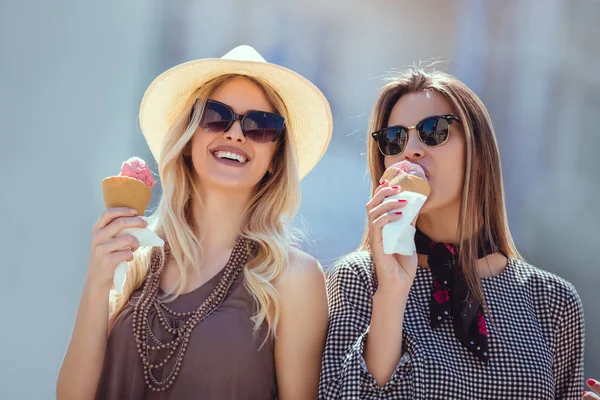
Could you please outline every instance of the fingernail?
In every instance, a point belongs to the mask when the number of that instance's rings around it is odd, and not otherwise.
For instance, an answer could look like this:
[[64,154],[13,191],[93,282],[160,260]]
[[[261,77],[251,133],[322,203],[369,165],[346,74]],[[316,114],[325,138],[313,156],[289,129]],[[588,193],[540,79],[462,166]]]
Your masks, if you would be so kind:
[[403,199],[399,199],[398,202],[403,203],[404,203],[408,200]]
[[584,391],[583,394],[583,396],[586,396],[588,392],[586,391]]
[[400,215],[402,215],[402,212],[395,212],[395,214]]
[[137,214],[137,210],[134,209],[130,209],[130,213],[133,214]]
[[392,186],[391,188],[395,190],[399,189],[399,186]]
[[591,386],[594,386],[598,383],[593,379],[589,379],[587,382],[587,384]]

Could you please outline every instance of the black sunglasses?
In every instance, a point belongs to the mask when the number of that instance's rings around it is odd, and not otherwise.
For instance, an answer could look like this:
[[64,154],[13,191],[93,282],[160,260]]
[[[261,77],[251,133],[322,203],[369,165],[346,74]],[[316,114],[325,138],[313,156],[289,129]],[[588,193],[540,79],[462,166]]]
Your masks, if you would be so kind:
[[423,144],[429,147],[435,147],[443,144],[449,139],[449,127],[453,121],[461,122],[456,115],[448,114],[447,115],[433,116],[428,117],[420,121],[417,125],[408,127],[400,126],[393,126],[387,127],[372,133],[373,139],[377,142],[380,152],[386,156],[394,156],[402,153],[406,147],[408,140],[408,134],[411,129],[416,129],[420,140]]
[[203,115],[199,126],[207,132],[227,132],[231,127],[235,121],[239,120],[243,134],[247,138],[258,143],[264,143],[273,142],[277,140],[283,130],[285,119],[280,115],[262,111],[251,111],[243,115],[236,114],[228,105],[214,100],[209,99],[206,103]]

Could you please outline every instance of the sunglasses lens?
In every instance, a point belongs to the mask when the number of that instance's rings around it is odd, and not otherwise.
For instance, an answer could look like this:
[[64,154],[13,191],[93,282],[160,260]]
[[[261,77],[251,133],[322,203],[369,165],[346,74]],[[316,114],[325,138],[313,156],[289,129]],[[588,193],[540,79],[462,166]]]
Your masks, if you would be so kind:
[[228,108],[221,104],[209,101],[206,104],[200,126],[205,132],[223,132],[229,125],[232,118],[231,112]]
[[393,127],[382,130],[378,137],[378,145],[382,153],[388,156],[396,155],[402,153],[406,145],[407,135],[405,129],[400,128],[396,127]]
[[258,143],[267,143],[272,141],[283,128],[283,117],[275,114],[260,112],[250,112],[244,117],[242,128],[246,137],[251,140]]
[[436,117],[423,121],[421,129],[419,133],[424,144],[431,147],[440,145],[444,143],[448,138],[449,132],[449,125],[447,119],[439,117]]

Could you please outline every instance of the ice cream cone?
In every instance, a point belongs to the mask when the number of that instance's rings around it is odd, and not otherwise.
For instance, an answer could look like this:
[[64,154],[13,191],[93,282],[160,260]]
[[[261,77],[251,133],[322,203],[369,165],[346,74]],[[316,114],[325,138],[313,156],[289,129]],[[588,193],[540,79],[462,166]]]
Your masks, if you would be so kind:
[[152,191],[150,187],[137,179],[126,176],[113,176],[102,179],[102,186],[105,208],[122,207],[129,207],[137,210],[139,216],[143,216],[152,196]]
[[421,194],[427,197],[430,195],[430,186],[427,180],[415,175],[409,174],[401,170],[393,168],[388,168],[382,176],[381,180],[388,180],[390,186],[400,186],[401,191],[409,191]]

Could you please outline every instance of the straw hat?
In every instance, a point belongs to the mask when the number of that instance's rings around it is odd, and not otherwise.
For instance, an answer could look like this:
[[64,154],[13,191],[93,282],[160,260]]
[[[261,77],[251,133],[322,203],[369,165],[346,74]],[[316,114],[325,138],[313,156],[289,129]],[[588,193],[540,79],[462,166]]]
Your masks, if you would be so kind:
[[286,134],[294,141],[297,153],[299,176],[300,180],[317,164],[325,152],[331,139],[333,124],[329,103],[319,89],[308,80],[297,73],[286,68],[267,62],[254,48],[244,45],[235,48],[221,58],[210,58],[191,61],[173,67],[161,74],[150,84],[143,97],[140,108],[139,119],[142,132],[155,159],[159,162],[164,138],[169,129],[187,105],[191,94],[198,88],[213,78],[226,74],[239,74],[259,78],[268,82],[284,101],[288,111],[287,130]]

